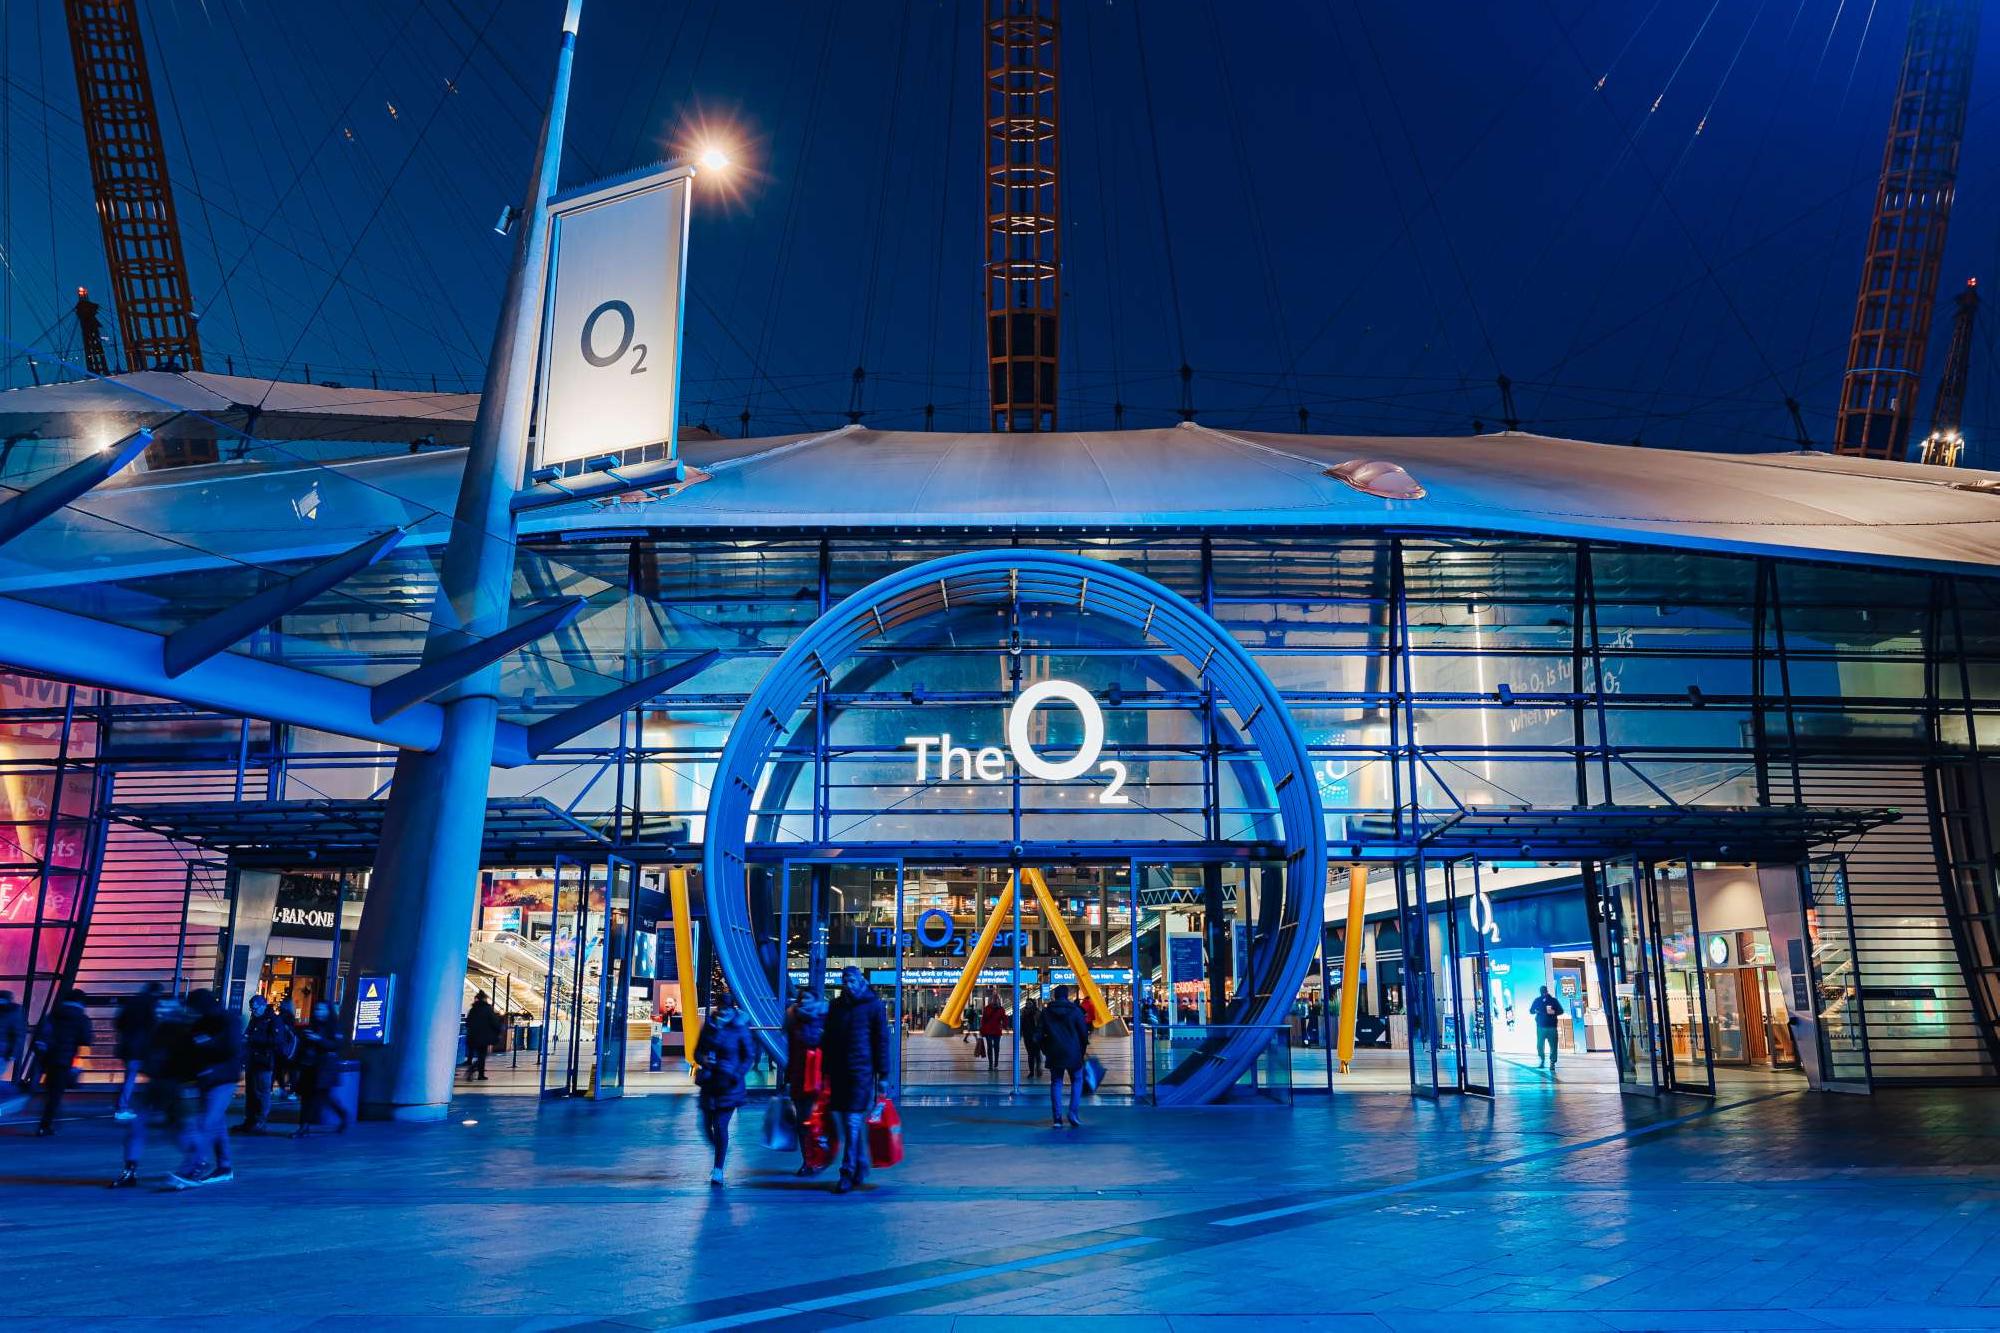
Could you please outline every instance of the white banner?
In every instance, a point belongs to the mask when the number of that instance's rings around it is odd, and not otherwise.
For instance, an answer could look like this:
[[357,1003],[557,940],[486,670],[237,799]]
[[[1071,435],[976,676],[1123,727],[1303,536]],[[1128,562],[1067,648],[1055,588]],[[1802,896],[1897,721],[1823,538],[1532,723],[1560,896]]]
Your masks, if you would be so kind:
[[659,443],[674,457],[691,178],[688,169],[680,166],[559,200],[551,206],[550,258],[541,354],[536,465],[559,464]]

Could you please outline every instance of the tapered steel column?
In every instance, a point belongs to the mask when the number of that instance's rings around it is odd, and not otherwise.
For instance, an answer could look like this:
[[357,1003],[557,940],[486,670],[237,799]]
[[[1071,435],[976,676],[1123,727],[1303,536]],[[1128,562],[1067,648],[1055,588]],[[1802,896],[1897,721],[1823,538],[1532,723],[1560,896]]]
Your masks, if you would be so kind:
[[[468,940],[477,903],[482,837],[499,706],[497,663],[474,673],[444,697],[443,735],[434,751],[400,753],[354,951],[353,972],[395,976],[388,1043],[356,1049],[363,1066],[362,1114],[371,1118],[443,1119],[452,1091]],[[480,408],[441,570],[440,591],[425,652],[427,664],[505,627],[509,617],[515,556],[513,497],[523,483],[549,232],[547,201],[556,188],[581,0],[568,0],[550,106],[543,127],[509,280],[485,375]]]

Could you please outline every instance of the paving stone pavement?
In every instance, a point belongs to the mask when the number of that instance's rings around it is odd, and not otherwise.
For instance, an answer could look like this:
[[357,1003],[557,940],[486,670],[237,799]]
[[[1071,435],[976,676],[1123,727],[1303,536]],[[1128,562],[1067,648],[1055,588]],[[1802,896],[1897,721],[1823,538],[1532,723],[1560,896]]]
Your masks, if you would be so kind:
[[236,1182],[177,1195],[157,1185],[173,1156],[156,1144],[145,1189],[110,1192],[120,1129],[88,1105],[51,1140],[0,1125],[0,1257],[11,1280],[0,1326],[78,1329],[254,1323],[259,1330],[354,1326],[1008,1329],[1057,1322],[1100,1330],[1524,1330],[2000,1328],[2000,1091],[1892,1091],[1861,1099],[1743,1087],[1710,1104],[1632,1102],[1605,1088],[1532,1085],[1431,1105],[1394,1093],[1355,1093],[1273,1107],[1168,1112],[1128,1106],[1091,1107],[1081,1131],[1050,1131],[1042,1102],[906,1106],[908,1161],[841,1199],[756,1144],[757,1108],[741,1116],[729,1187],[710,1189],[692,1101],[673,1095],[594,1105],[466,1094],[441,1126],[365,1124],[343,1137],[239,1140]]

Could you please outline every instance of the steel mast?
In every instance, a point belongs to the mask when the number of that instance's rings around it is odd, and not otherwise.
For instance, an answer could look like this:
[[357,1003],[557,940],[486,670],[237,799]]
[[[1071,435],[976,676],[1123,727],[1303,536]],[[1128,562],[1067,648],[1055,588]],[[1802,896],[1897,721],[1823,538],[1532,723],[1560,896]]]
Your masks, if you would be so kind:
[[1952,333],[1945,365],[1935,398],[1930,432],[1923,444],[1921,461],[1927,464],[1958,466],[1965,442],[1961,430],[1972,349],[1972,335],[1978,307],[1977,279],[1969,279],[1956,301]]
[[1921,380],[1958,166],[1979,20],[1980,0],[1916,0],[1911,15],[1904,58],[1890,124],[1853,327],[1834,442],[1836,453],[1887,459],[1905,458]]
[[1056,428],[1060,283],[1058,80],[1059,0],[986,0],[985,152],[985,273],[991,428],[996,431],[1051,431]]

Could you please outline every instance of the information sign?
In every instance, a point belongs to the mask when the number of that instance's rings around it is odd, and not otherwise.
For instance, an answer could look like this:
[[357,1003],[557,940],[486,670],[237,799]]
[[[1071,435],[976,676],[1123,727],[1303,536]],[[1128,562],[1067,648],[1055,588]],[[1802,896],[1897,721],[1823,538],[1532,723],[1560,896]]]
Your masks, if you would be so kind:
[[357,996],[352,1035],[353,1043],[359,1045],[383,1045],[389,1042],[394,978],[393,974],[361,973],[357,980]]

